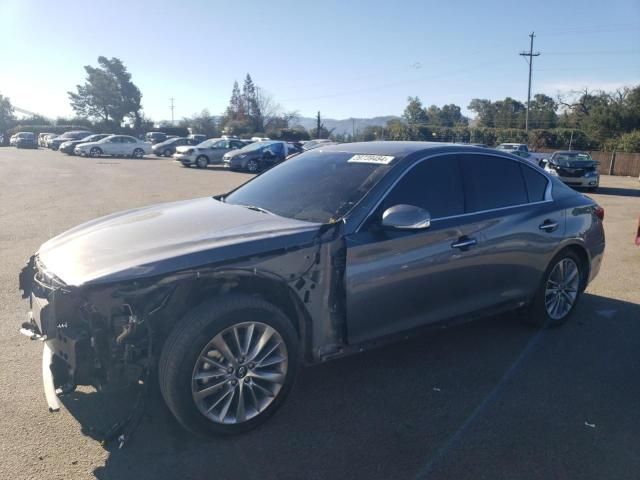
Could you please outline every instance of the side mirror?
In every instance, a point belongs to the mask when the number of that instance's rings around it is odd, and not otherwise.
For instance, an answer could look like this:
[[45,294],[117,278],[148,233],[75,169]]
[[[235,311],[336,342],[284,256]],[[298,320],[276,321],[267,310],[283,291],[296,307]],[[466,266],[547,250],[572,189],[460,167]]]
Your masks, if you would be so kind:
[[385,210],[382,216],[382,227],[403,230],[419,230],[429,228],[431,219],[430,213],[426,210],[416,206],[403,204],[399,204]]
[[546,158],[544,158],[539,161],[539,165],[542,169],[543,168],[547,165],[548,161]]

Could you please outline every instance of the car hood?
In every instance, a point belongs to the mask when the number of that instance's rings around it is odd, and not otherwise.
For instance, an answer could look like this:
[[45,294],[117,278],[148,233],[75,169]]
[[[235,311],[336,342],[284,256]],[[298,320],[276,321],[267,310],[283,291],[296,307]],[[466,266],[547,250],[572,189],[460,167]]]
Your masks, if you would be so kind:
[[47,271],[69,285],[97,284],[152,276],[212,263],[236,259],[311,242],[321,225],[282,217],[223,203],[211,197],[155,205],[114,214],[94,220],[71,229],[44,243],[37,253],[40,262]]
[[225,153],[224,157],[229,159],[233,159],[240,156],[243,156],[243,158],[253,156],[259,156],[262,154],[261,150],[246,151],[242,151],[242,149],[238,149],[240,150],[232,150],[226,153]]
[[184,153],[190,150],[207,150],[204,148],[196,148],[196,146],[192,145],[187,145],[183,146],[177,146],[176,148],[176,152],[179,153]]
[[100,142],[96,141],[97,142],[83,142],[81,141],[75,146],[80,147],[87,147],[100,146]]

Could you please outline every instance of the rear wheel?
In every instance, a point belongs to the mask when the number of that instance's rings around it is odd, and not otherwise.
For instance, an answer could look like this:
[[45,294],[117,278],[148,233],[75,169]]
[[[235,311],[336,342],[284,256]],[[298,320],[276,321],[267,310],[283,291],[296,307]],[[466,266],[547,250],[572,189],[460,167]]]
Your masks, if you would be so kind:
[[163,153],[164,156],[166,157],[170,157],[172,155],[172,151],[169,149],[165,149]]
[[143,149],[139,148],[136,148],[133,152],[132,156],[135,158],[139,159],[143,158],[144,154],[144,153]]
[[273,305],[259,298],[242,295],[230,295],[214,301],[206,302],[188,313],[169,336],[164,346],[159,363],[159,376],[161,391],[167,405],[179,422],[188,429],[195,432],[227,434],[243,432],[256,427],[277,410],[292,386],[298,363],[298,343],[295,330],[287,317]]
[[206,168],[208,164],[208,159],[205,155],[201,155],[196,158],[196,164],[197,168]]
[[587,273],[581,260],[576,253],[570,250],[563,250],[550,263],[544,275],[543,279],[527,313],[526,320],[529,324],[538,327],[554,327],[565,323],[573,312],[585,285],[585,277]]

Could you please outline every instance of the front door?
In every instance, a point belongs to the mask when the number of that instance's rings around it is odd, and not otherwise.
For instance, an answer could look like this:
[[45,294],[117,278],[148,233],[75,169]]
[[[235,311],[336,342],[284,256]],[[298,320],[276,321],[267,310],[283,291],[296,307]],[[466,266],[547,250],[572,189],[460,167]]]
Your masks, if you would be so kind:
[[[348,337],[350,343],[358,343],[415,327],[468,313],[475,303],[475,283],[482,266],[475,256],[473,242],[467,242],[474,234],[465,223],[463,183],[457,156],[448,155],[426,159],[414,167],[392,188],[369,218],[356,233],[347,236],[346,290]],[[429,211],[432,219],[430,227],[416,231],[388,230],[381,226],[382,213],[388,208],[399,204],[419,206]]]

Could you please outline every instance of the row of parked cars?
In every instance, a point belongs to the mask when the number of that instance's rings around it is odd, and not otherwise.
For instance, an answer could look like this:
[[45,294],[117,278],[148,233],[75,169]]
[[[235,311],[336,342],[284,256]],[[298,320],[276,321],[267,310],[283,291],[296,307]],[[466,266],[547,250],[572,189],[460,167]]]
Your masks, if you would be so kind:
[[[226,136],[207,139],[205,135],[195,134],[183,137],[157,132],[148,132],[144,141],[128,135],[96,134],[86,130],[75,130],[60,135],[52,133],[41,133],[37,136],[32,132],[19,132],[11,137],[10,144],[18,148],[36,148],[40,146],[72,155],[98,157],[103,155],[126,156],[140,158],[149,153],[157,156],[172,157],[185,167],[205,168],[209,165],[221,165],[232,170],[242,170],[256,173],[271,167],[306,150],[336,143],[326,139],[303,142],[289,142],[255,137],[249,140]],[[586,151],[558,151],[551,154],[530,152],[526,144],[516,143],[502,143],[495,149],[511,153],[538,165],[570,186],[586,188],[594,192],[599,186],[598,162],[594,161]],[[487,147],[481,143],[472,146]]]

